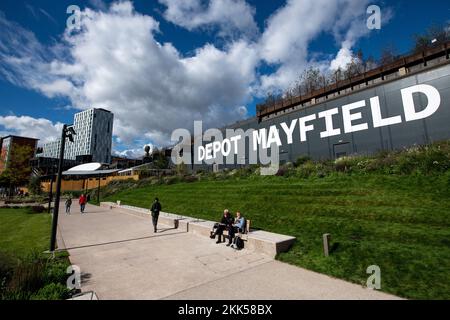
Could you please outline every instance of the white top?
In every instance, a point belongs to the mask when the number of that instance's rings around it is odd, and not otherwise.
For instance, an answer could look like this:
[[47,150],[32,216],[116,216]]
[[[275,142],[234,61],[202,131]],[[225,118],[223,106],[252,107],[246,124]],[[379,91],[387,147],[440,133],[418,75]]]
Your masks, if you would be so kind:
[[77,166],[74,167],[68,170],[69,171],[94,171],[99,170],[102,166],[102,164],[98,163],[87,163],[89,164],[84,164]]

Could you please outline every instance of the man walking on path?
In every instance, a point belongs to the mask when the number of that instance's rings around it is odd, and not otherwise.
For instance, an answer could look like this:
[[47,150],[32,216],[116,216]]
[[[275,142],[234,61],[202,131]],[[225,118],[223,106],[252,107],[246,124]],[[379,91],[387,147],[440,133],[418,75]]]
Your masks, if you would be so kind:
[[72,199],[70,198],[68,198],[65,203],[66,213],[66,214],[70,214],[71,207],[72,203]]
[[155,198],[154,202],[152,205],[151,210],[152,220],[154,228],[154,231],[156,234],[157,230],[157,226],[159,214],[162,209],[162,207],[160,203],[158,198]]
[[84,214],[85,206],[87,202],[87,199],[85,195],[83,194],[82,194],[79,199],[80,210],[82,214]]

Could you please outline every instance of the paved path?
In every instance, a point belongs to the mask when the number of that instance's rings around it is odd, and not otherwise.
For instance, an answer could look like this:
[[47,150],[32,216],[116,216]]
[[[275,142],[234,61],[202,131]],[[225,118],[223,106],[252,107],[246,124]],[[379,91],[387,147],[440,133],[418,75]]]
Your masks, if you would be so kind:
[[244,250],[236,251],[223,245],[217,245],[210,239],[161,226],[161,230],[154,235],[150,219],[127,214],[119,209],[110,210],[87,205],[87,214],[82,215],[77,211],[67,216],[61,208],[58,243],[59,247],[68,249],[72,263],[79,266],[82,272],[82,291],[94,290],[100,299],[229,299],[233,300],[246,299],[381,299],[397,299],[392,296],[379,292],[366,289],[359,286],[279,262],[265,256]]

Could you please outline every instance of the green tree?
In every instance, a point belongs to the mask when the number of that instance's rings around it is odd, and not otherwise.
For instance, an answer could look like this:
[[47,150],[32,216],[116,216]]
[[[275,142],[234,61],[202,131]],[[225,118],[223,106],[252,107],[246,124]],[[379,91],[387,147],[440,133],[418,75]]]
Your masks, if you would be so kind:
[[30,160],[33,155],[33,150],[30,146],[13,145],[11,148],[6,170],[4,171],[0,180],[9,187],[10,191],[10,195],[12,195],[12,192],[15,187],[23,186],[28,184],[31,174],[31,169]]
[[28,188],[31,194],[36,195],[40,195],[42,192],[41,182],[41,178],[37,176],[35,176],[31,178],[29,183]]
[[167,169],[169,165],[169,162],[166,156],[165,155],[165,150],[161,150],[155,149],[155,150],[152,155],[153,160],[153,164],[155,168],[160,169]]

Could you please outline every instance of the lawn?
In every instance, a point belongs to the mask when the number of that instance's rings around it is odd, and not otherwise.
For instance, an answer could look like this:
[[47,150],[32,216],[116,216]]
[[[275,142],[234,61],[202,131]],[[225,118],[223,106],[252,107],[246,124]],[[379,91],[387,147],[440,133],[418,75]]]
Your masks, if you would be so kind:
[[48,250],[50,241],[51,217],[49,214],[29,214],[29,209],[0,209],[0,251],[6,254],[19,258],[24,256],[30,253],[30,251],[38,251],[42,252]]
[[[369,276],[366,271],[369,266],[378,265],[381,269],[383,291],[411,299],[450,299],[450,197],[448,175],[415,176],[371,174],[359,175],[335,174],[323,178],[273,177],[254,176],[246,178],[234,178],[167,185],[149,185],[139,188],[128,188],[101,201],[121,201],[125,204],[148,208],[156,195],[160,198],[164,211],[211,220],[218,220],[224,208],[228,208],[234,212],[239,209],[252,223],[253,227],[273,232],[295,236],[298,240],[290,251],[279,256],[279,260],[363,285]],[[330,257],[323,257],[321,236],[331,232],[333,251]]]

